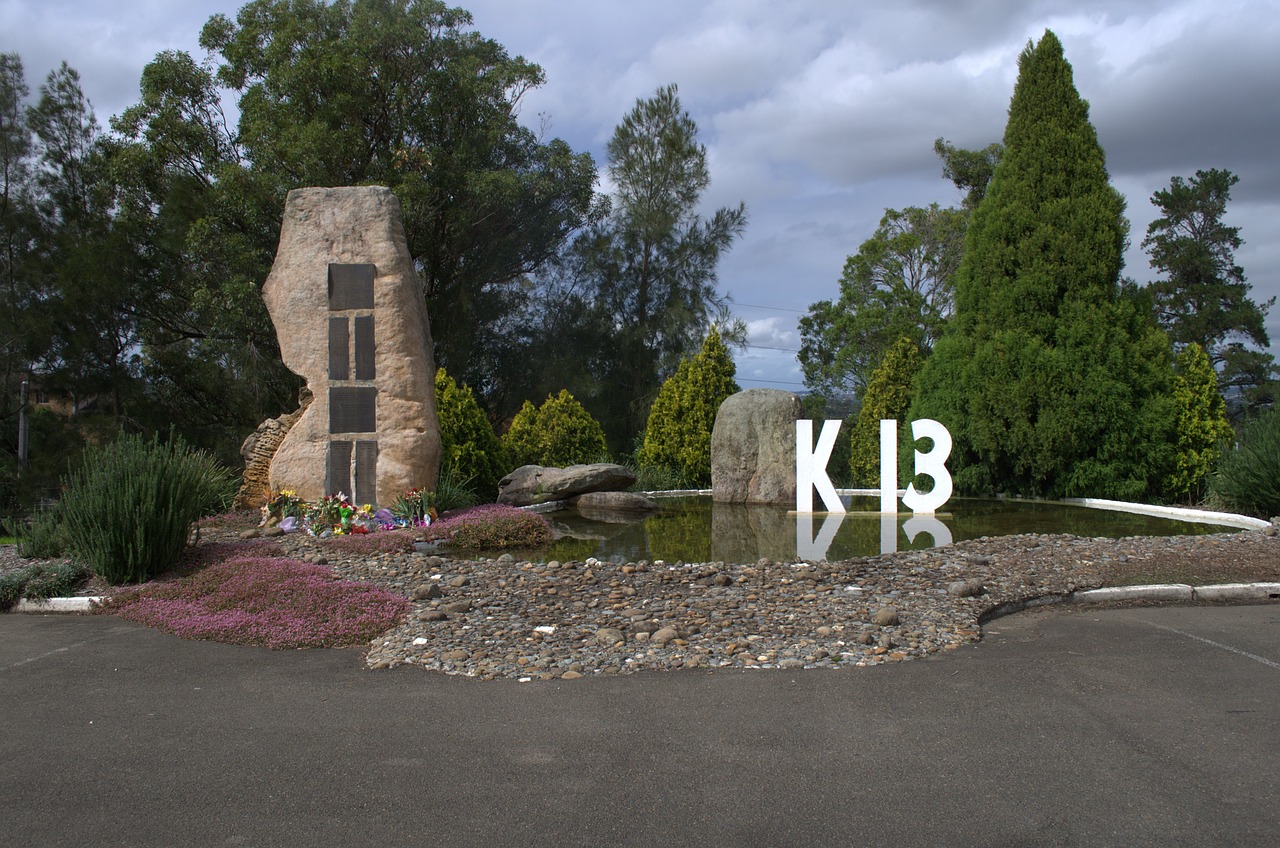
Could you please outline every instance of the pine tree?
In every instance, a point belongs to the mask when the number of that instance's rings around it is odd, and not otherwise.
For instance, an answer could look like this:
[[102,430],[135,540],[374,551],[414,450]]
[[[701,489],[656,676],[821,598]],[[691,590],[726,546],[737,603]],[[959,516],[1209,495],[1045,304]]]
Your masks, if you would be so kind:
[[883,419],[896,419],[899,423],[899,431],[904,432],[903,426],[912,397],[913,380],[924,364],[924,360],[916,343],[912,338],[904,336],[891,346],[870,377],[852,434],[850,460],[851,481],[854,486],[873,487],[880,485],[879,475],[880,449],[879,422]]
[[970,225],[956,287],[956,314],[922,371],[910,419],[935,418],[950,429],[955,443],[949,462],[958,490],[977,493],[1008,492],[1032,495],[1140,498],[1158,488],[1171,460],[1171,354],[1167,339],[1133,300],[1120,294],[1119,277],[1127,231],[1123,200],[1109,182],[1103,153],[1057,36],[1050,32],[1023,52],[1004,137],[1004,153]]
[[710,482],[710,447],[712,430],[720,406],[726,398],[740,390],[734,379],[736,368],[717,330],[712,328],[697,355],[681,362],[675,375],[664,382],[650,411],[642,447],[637,458],[641,464],[662,466],[679,471],[689,483],[700,484]]

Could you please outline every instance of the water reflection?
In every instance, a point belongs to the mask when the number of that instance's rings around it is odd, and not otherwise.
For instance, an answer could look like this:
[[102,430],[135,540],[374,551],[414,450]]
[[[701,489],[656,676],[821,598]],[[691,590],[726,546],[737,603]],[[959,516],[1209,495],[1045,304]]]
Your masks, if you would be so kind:
[[799,515],[779,507],[712,503],[709,497],[663,498],[661,512],[623,524],[591,521],[571,511],[547,515],[562,538],[550,547],[516,553],[531,559],[583,560],[590,556],[620,562],[644,560],[753,562],[763,557],[773,560],[839,560],[904,550],[920,550],[967,539],[1023,533],[1067,533],[1089,537],[1119,537],[1135,535],[1194,535],[1227,531],[1232,528],[1088,508],[1058,503],[953,498],[948,504],[949,512],[928,516],[907,513],[882,517],[874,497],[848,497],[849,512]]

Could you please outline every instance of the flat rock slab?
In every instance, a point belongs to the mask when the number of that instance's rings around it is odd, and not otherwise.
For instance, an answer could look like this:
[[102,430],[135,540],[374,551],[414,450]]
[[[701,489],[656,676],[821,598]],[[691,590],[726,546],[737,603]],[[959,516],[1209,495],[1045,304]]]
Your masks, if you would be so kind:
[[509,474],[499,482],[498,502],[515,506],[526,506],[570,498],[587,493],[624,490],[635,482],[635,475],[628,469],[617,464],[597,463],[559,468],[530,465],[522,466]]
[[573,500],[573,506],[583,518],[606,523],[630,523],[638,521],[660,509],[659,505],[650,498],[632,492],[607,491],[583,494]]

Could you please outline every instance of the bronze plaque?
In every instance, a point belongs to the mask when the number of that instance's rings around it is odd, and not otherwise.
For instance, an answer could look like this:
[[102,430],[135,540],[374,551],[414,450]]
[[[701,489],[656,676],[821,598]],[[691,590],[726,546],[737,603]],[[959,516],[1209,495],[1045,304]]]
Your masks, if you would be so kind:
[[374,309],[374,280],[377,266],[370,264],[338,264],[330,263],[328,267],[328,284],[329,306],[330,311],[357,309]]
[[348,380],[350,375],[349,356],[350,339],[349,334],[349,323],[346,317],[330,317],[328,329],[329,379],[337,381]]
[[329,445],[327,474],[325,491],[326,495],[334,495],[340,493],[347,494],[351,493],[351,461],[353,444],[349,441],[331,441]]
[[357,505],[377,503],[376,476],[376,470],[378,449],[376,441],[366,440],[355,441],[355,462],[354,499]]
[[371,381],[375,379],[375,361],[374,320],[373,316],[355,316],[354,322],[355,374],[355,380],[362,381]]
[[377,389],[372,387],[331,386],[329,390],[329,432],[334,434],[341,433],[369,433],[376,432],[376,403]]

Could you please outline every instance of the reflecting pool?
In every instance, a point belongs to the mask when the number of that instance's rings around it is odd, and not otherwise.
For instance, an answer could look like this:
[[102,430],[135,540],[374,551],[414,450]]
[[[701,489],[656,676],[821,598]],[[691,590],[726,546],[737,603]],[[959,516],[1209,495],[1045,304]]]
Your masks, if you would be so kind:
[[528,551],[510,551],[518,557],[538,561],[580,561],[591,557],[621,563],[643,560],[754,562],[762,557],[778,561],[800,559],[833,561],[903,550],[916,550],[980,537],[1032,533],[1066,533],[1084,537],[1196,535],[1235,531],[1234,527],[1105,510],[1057,502],[954,498],[936,516],[880,516],[878,497],[842,495],[849,513],[800,515],[781,507],[714,503],[709,496],[699,495],[657,498],[662,510],[646,517],[612,523],[586,519],[572,509],[545,514],[561,538],[550,546]]

